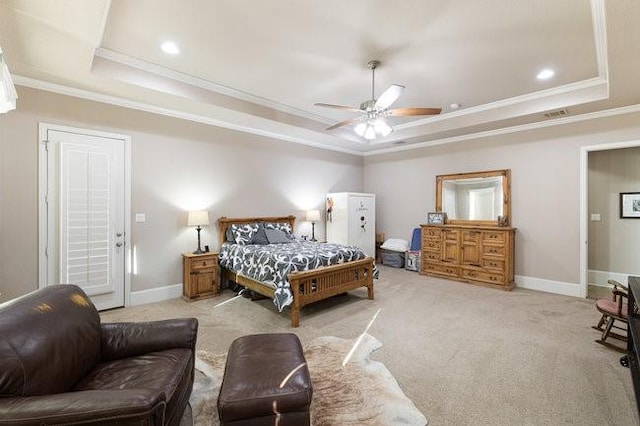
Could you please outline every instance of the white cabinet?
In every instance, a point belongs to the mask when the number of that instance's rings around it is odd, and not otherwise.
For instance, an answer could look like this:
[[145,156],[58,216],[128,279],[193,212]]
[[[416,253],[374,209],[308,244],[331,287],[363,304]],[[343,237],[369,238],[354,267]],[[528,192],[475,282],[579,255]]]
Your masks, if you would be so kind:
[[344,193],[331,193],[327,194],[327,206],[331,206],[331,212],[327,214],[326,231],[327,242],[358,246],[369,256],[375,256],[375,194],[342,192]]

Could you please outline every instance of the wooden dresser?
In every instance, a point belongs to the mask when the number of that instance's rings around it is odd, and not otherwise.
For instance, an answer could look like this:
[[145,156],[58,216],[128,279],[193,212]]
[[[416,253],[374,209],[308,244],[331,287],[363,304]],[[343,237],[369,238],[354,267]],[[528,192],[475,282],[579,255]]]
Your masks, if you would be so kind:
[[511,291],[514,285],[514,252],[515,228],[508,227],[457,225],[446,225],[421,225],[421,247],[422,263],[420,273],[424,275],[429,275],[453,279]]

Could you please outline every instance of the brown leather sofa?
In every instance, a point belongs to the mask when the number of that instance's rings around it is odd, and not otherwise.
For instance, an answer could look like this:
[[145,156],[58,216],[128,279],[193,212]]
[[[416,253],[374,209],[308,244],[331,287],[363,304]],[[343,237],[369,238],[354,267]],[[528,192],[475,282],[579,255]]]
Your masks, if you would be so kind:
[[134,323],[101,323],[99,314],[87,296],[79,287],[72,285],[56,285],[39,290],[0,305],[0,425],[88,424],[97,425],[179,425],[193,387],[195,351],[198,324],[196,318]]

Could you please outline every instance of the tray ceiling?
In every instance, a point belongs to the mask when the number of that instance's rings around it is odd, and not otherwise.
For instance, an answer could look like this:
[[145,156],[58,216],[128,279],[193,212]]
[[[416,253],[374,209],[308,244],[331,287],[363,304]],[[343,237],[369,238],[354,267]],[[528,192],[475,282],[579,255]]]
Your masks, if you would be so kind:
[[[179,117],[299,143],[357,154],[368,154],[462,140],[476,135],[592,117],[598,113],[627,113],[640,104],[640,89],[633,79],[640,74],[640,33],[635,24],[640,20],[640,2],[629,0],[506,1],[502,0],[444,2],[431,0],[393,2],[373,0],[344,1],[278,0],[254,1],[84,0],[12,0],[0,2],[0,42],[16,84],[41,88]],[[387,137],[365,142],[348,127],[329,132],[324,129],[341,121],[359,116],[354,112],[313,106],[319,102],[357,107],[371,97],[371,73],[365,64],[372,59],[381,61],[375,80],[376,96],[393,83],[407,87],[393,107],[442,107],[440,116],[388,118],[396,130]],[[178,55],[166,54],[159,46],[170,39],[181,49]],[[550,80],[537,80],[536,74],[547,67],[556,72]],[[565,110],[548,118],[543,113]]]

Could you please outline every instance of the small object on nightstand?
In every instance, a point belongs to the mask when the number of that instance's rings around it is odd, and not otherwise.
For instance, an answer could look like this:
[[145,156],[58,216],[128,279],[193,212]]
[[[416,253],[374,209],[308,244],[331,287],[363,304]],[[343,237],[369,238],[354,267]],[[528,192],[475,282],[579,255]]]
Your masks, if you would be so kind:
[[218,252],[211,252],[202,254],[183,253],[183,298],[189,301],[198,300],[218,295],[219,270],[218,261]]

